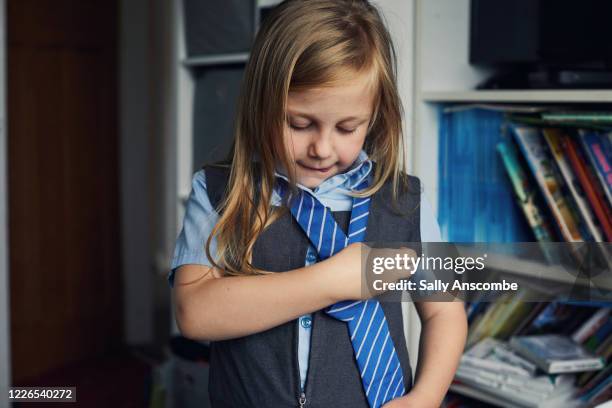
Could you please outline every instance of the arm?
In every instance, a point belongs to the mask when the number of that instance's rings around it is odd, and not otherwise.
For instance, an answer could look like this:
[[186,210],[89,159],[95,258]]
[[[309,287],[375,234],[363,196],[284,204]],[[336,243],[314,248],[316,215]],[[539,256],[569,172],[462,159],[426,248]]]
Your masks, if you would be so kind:
[[416,371],[414,388],[405,396],[394,400],[384,406],[384,408],[417,407],[439,407],[452,381],[465,345],[467,330],[467,322],[463,302],[417,302],[415,305],[422,322],[422,328],[420,340],[418,365]]
[[185,337],[201,340],[220,340],[243,336],[268,329],[293,319],[311,311],[320,309],[332,303],[332,292],[326,284],[324,270],[326,265],[322,262],[314,265],[286,272],[266,275],[221,277],[218,270],[212,270],[215,276],[194,284],[181,287],[182,278],[188,275],[187,282],[194,279],[188,276],[197,276],[212,271],[205,266],[187,265],[179,268],[173,292],[177,324]]
[[223,277],[218,269],[200,265],[185,265],[178,268],[172,293],[175,315],[179,329],[187,337],[202,340],[219,340],[243,336],[265,330],[294,319],[304,314],[318,310],[344,299],[357,299],[361,297],[361,244],[356,243],[350,245],[338,254],[314,265],[280,273],[251,276],[235,276]]
[[[250,276],[231,276],[223,277],[219,269],[201,265],[185,265],[178,268],[173,291],[173,301],[177,323],[182,333],[187,337],[204,340],[219,340],[244,336],[274,327],[303,315],[347,299],[366,299],[379,292],[364,290],[362,272],[362,258],[364,250],[370,253],[371,249],[362,243],[352,243],[334,256],[312,265],[285,272]],[[385,282],[393,282],[409,276],[410,270],[387,271],[378,277]],[[406,253],[413,257],[415,251],[405,248]],[[382,249],[376,254],[386,254],[388,250]],[[395,249],[389,251],[394,254],[399,253]]]

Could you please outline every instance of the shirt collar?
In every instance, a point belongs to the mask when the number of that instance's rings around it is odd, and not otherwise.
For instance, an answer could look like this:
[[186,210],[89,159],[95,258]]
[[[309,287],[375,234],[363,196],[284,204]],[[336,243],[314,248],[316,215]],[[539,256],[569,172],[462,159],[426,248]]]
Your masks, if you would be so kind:
[[[302,185],[300,183],[296,183],[298,187],[314,194],[322,194],[337,188],[341,188],[352,191],[368,176],[372,168],[372,162],[369,158],[366,152],[362,149],[354,162],[345,172],[337,174],[325,180],[318,186],[313,189]],[[274,175],[287,181],[289,181],[287,176],[277,167]]]

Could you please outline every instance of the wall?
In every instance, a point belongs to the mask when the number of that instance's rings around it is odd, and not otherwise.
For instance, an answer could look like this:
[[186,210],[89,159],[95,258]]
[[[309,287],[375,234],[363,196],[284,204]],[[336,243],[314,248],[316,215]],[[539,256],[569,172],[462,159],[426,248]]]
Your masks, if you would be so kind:
[[149,343],[153,337],[153,285],[151,264],[152,256],[149,241],[152,232],[150,228],[152,218],[149,205],[149,189],[150,177],[148,170],[150,151],[149,135],[150,129],[149,123],[151,111],[148,94],[149,63],[148,59],[149,45],[149,11],[148,0],[120,1],[120,18],[119,57],[120,151],[122,238],[122,253],[124,312],[124,340],[129,344]]

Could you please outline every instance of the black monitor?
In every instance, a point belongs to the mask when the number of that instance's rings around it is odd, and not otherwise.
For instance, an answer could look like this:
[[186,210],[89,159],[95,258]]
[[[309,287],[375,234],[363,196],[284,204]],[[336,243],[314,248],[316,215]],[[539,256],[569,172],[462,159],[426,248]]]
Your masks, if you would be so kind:
[[566,68],[589,68],[610,69],[612,65],[612,30],[609,25],[612,20],[612,0],[472,0],[471,5],[470,40],[470,63],[477,65],[492,66],[515,65]]

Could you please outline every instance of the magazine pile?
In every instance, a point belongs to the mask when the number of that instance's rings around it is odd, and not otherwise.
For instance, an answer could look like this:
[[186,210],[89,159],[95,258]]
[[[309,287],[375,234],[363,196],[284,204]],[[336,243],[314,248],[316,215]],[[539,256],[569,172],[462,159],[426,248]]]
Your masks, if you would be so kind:
[[[500,306],[494,303],[476,319],[472,315],[473,323],[470,327],[471,335],[468,341],[468,349],[463,355],[451,389],[455,392],[504,407],[592,407],[612,399],[612,320],[609,307],[594,307],[587,305],[572,305],[553,302],[549,303],[532,303],[528,310],[515,309],[515,313],[523,316],[509,331],[501,332],[485,322],[495,320],[495,315]],[[475,304],[468,305],[468,312],[474,312]],[[480,328],[475,335],[474,328]],[[491,337],[495,333],[499,338]]]

